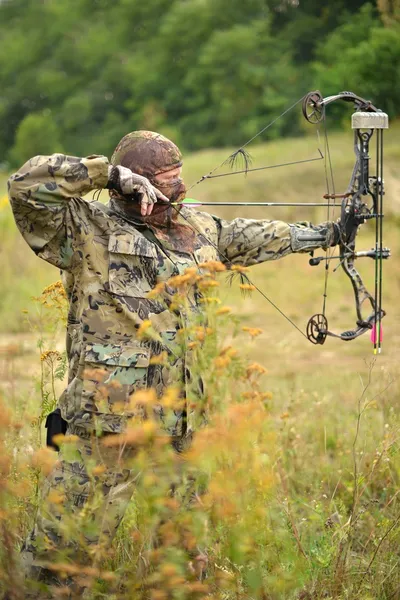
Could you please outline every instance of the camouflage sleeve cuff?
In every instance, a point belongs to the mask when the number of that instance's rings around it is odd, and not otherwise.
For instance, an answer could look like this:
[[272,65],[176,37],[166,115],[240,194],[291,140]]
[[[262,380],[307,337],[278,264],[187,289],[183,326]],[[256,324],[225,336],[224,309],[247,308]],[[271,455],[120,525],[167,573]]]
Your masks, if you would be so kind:
[[109,164],[108,175],[108,181],[106,185],[106,189],[117,190],[115,191],[121,192],[120,183],[120,178],[119,169],[110,165]]

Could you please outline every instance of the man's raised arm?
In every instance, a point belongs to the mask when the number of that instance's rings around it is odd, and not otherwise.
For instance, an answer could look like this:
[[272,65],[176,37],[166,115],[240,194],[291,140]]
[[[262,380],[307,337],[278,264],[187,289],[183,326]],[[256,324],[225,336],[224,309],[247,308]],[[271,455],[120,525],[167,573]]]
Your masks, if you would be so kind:
[[68,269],[72,241],[67,234],[68,222],[71,217],[69,204],[72,199],[78,199],[82,204],[80,197],[95,189],[107,187],[109,164],[107,157],[94,155],[86,158],[80,158],[58,154],[48,156],[37,156],[27,161],[20,170],[9,178],[8,185],[9,197],[17,226],[26,241],[36,254],[62,269]]

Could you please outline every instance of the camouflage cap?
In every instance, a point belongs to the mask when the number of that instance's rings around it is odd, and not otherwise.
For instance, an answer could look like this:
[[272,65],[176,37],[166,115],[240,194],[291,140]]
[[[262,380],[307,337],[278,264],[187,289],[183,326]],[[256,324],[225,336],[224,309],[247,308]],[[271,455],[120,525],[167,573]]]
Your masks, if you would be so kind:
[[114,166],[120,165],[129,168],[136,173],[151,178],[160,173],[182,166],[182,156],[178,147],[171,141],[159,133],[148,131],[134,131],[124,136],[116,147],[111,159],[111,164]]

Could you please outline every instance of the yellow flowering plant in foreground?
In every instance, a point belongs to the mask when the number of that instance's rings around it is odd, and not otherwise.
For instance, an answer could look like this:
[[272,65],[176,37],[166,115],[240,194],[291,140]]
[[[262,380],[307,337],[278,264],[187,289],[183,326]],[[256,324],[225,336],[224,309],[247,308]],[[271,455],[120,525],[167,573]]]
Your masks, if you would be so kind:
[[[60,458],[55,451],[41,447],[33,431],[29,439],[21,435],[25,425],[4,406],[0,423],[0,590],[16,600],[35,592],[44,598],[78,598],[85,587],[85,598],[172,600],[239,600],[310,600],[326,598],[395,598],[398,580],[400,521],[397,494],[400,469],[397,421],[393,418],[381,437],[363,442],[363,455],[358,454],[360,428],[369,411],[378,409],[376,391],[369,397],[367,383],[357,405],[357,429],[348,447],[325,439],[325,452],[320,452],[315,434],[315,415],[308,413],[311,398],[297,399],[286,411],[274,406],[265,365],[247,358],[247,349],[258,342],[263,330],[247,326],[224,304],[220,291],[224,265],[214,262],[202,264],[157,286],[150,294],[181,314],[181,327],[173,351],[184,356],[192,374],[184,393],[178,384],[165,389],[161,398],[151,389],[139,390],[131,396],[132,416],[124,434],[94,438],[84,461],[89,477],[87,503],[70,510],[67,503],[68,489],[54,490],[45,500],[35,497],[37,478],[43,480]],[[45,538],[38,541],[51,557],[46,566],[63,585],[58,588],[23,579],[19,551],[38,511],[57,526],[61,544]],[[134,473],[132,499],[112,546],[106,531],[111,507],[104,504],[103,487],[109,485],[110,469]],[[163,433],[156,416],[159,405],[168,410],[186,408],[189,427],[193,428],[190,445],[178,453]],[[41,348],[42,386],[56,394],[52,377],[60,356],[56,348]],[[63,459],[73,462],[84,444],[76,436],[58,436],[55,442],[62,447]],[[137,333],[141,339],[158,339],[150,321],[143,321]],[[190,297],[198,289],[201,311],[192,312]],[[153,357],[154,364],[169,365],[169,352]],[[326,483],[337,466],[336,455],[342,471],[329,488]],[[57,300],[45,309],[60,317],[61,311]],[[51,407],[42,403],[42,416]],[[329,404],[321,397],[324,408],[329,413]],[[368,595],[374,587],[381,595]],[[345,417],[354,424],[353,415]]]

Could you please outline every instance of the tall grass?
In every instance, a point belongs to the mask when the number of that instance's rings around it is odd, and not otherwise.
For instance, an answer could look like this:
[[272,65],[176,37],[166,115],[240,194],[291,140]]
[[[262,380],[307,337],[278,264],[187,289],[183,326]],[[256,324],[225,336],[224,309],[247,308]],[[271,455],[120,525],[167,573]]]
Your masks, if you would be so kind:
[[[1,515],[2,557],[1,586],[14,598],[24,598],[29,593],[60,595],[63,589],[74,597],[80,596],[84,587],[89,598],[252,598],[398,598],[399,588],[399,553],[400,517],[398,500],[399,460],[398,383],[392,374],[383,375],[372,359],[359,376],[359,395],[350,400],[343,389],[340,405],[332,390],[313,392],[303,389],[283,407],[274,406],[265,367],[247,357],[262,335],[261,329],[243,325],[220,300],[214,262],[200,275],[193,269],[169,283],[176,286],[176,303],[186,303],[188,288],[196,281],[206,293],[204,314],[185,326],[176,351],[185,352],[189,344],[193,353],[192,387],[188,392],[192,412],[189,420],[209,424],[200,428],[187,452],[177,455],[152,418],[154,402],[168,410],[181,407],[179,389],[168,389],[160,400],[151,390],[137,392],[131,399],[132,407],[139,405],[148,417],[143,421],[134,417],[125,434],[93,440],[93,454],[85,460],[91,483],[88,503],[83,508],[69,507],[67,490],[57,489],[44,499],[37,496],[37,480],[48,474],[58,457],[55,452],[38,447],[36,420],[29,429],[21,418],[4,407],[1,423],[2,457]],[[17,549],[34,519],[37,509],[55,522],[61,541],[49,550],[47,540],[42,540],[48,568],[63,587],[48,590],[45,585],[22,579]],[[108,480],[110,456],[113,470],[130,469],[134,474],[134,495],[126,518],[111,549],[107,543],[107,513],[111,506],[102,507],[103,487]],[[58,437],[64,461],[76,461],[76,437]],[[47,305],[46,323],[55,311],[58,318],[59,302],[47,303],[48,293],[38,301]],[[47,363],[46,387],[57,374],[55,361]],[[141,334],[151,338],[155,333],[144,323]],[[42,395],[42,411],[50,410],[47,394]],[[206,392],[200,392],[195,382],[201,376]],[[42,363],[50,358],[48,348],[41,353]],[[98,517],[94,523],[90,515],[95,511]],[[94,535],[96,544],[87,545]],[[61,514],[61,524],[53,516]]]
[[[244,298],[236,285],[228,286],[220,274],[216,289],[220,302],[206,304],[208,335],[200,334],[204,323],[193,323],[189,332],[197,371],[206,381],[207,395],[196,400],[208,413],[209,425],[195,437],[191,451],[182,459],[151,428],[132,425],[129,439],[120,439],[113,450],[118,456],[123,445],[138,449],[134,459],[119,459],[141,472],[131,504],[111,549],[99,543],[94,550],[81,544],[79,553],[69,549],[54,550],[51,563],[56,577],[78,579],[94,598],[168,598],[357,599],[386,600],[400,598],[399,506],[399,391],[397,355],[399,347],[398,307],[398,228],[399,152],[395,129],[389,133],[386,145],[385,243],[392,248],[392,258],[384,266],[384,353],[374,361],[367,335],[349,344],[329,339],[323,347],[310,346],[256,291]],[[55,329],[57,309],[34,300],[58,275],[33,255],[18,236],[7,208],[0,212],[3,244],[1,250],[3,289],[1,309],[1,387],[2,391],[0,511],[2,544],[0,578],[3,591],[15,598],[25,598],[30,585],[21,578],[18,549],[32,524],[38,505],[37,484],[58,457],[40,448],[39,424],[62,387],[55,370],[62,365],[60,331]],[[324,173],[318,161],[283,172],[277,169],[244,178],[236,176],[202,184],[189,194],[201,200],[310,201],[320,198],[324,191]],[[301,328],[322,304],[323,270],[308,267],[307,256],[300,255],[252,268],[248,275]],[[341,331],[355,324],[351,285],[339,271],[329,275],[328,315],[332,329]],[[310,156],[316,144],[307,138],[256,147],[253,166]],[[90,507],[98,504],[103,464],[89,464],[94,484],[88,509],[66,518],[65,537],[74,541],[87,526]],[[318,221],[325,218],[323,211],[255,210],[251,214],[235,207],[211,211],[228,218],[246,216]],[[350,136],[336,134],[331,143],[332,161],[338,172],[337,189],[345,188],[352,164]],[[226,157],[223,150],[195,154],[185,161],[185,177],[190,183]],[[374,228],[366,224],[359,234],[358,247],[371,248]],[[370,288],[373,284],[373,263],[358,264]],[[74,444],[64,444],[64,454],[73,456]],[[167,404],[178,400],[173,394],[163,399]],[[179,472],[173,495],[168,491]],[[216,313],[225,305],[233,311]],[[140,401],[154,402],[151,394]]]

